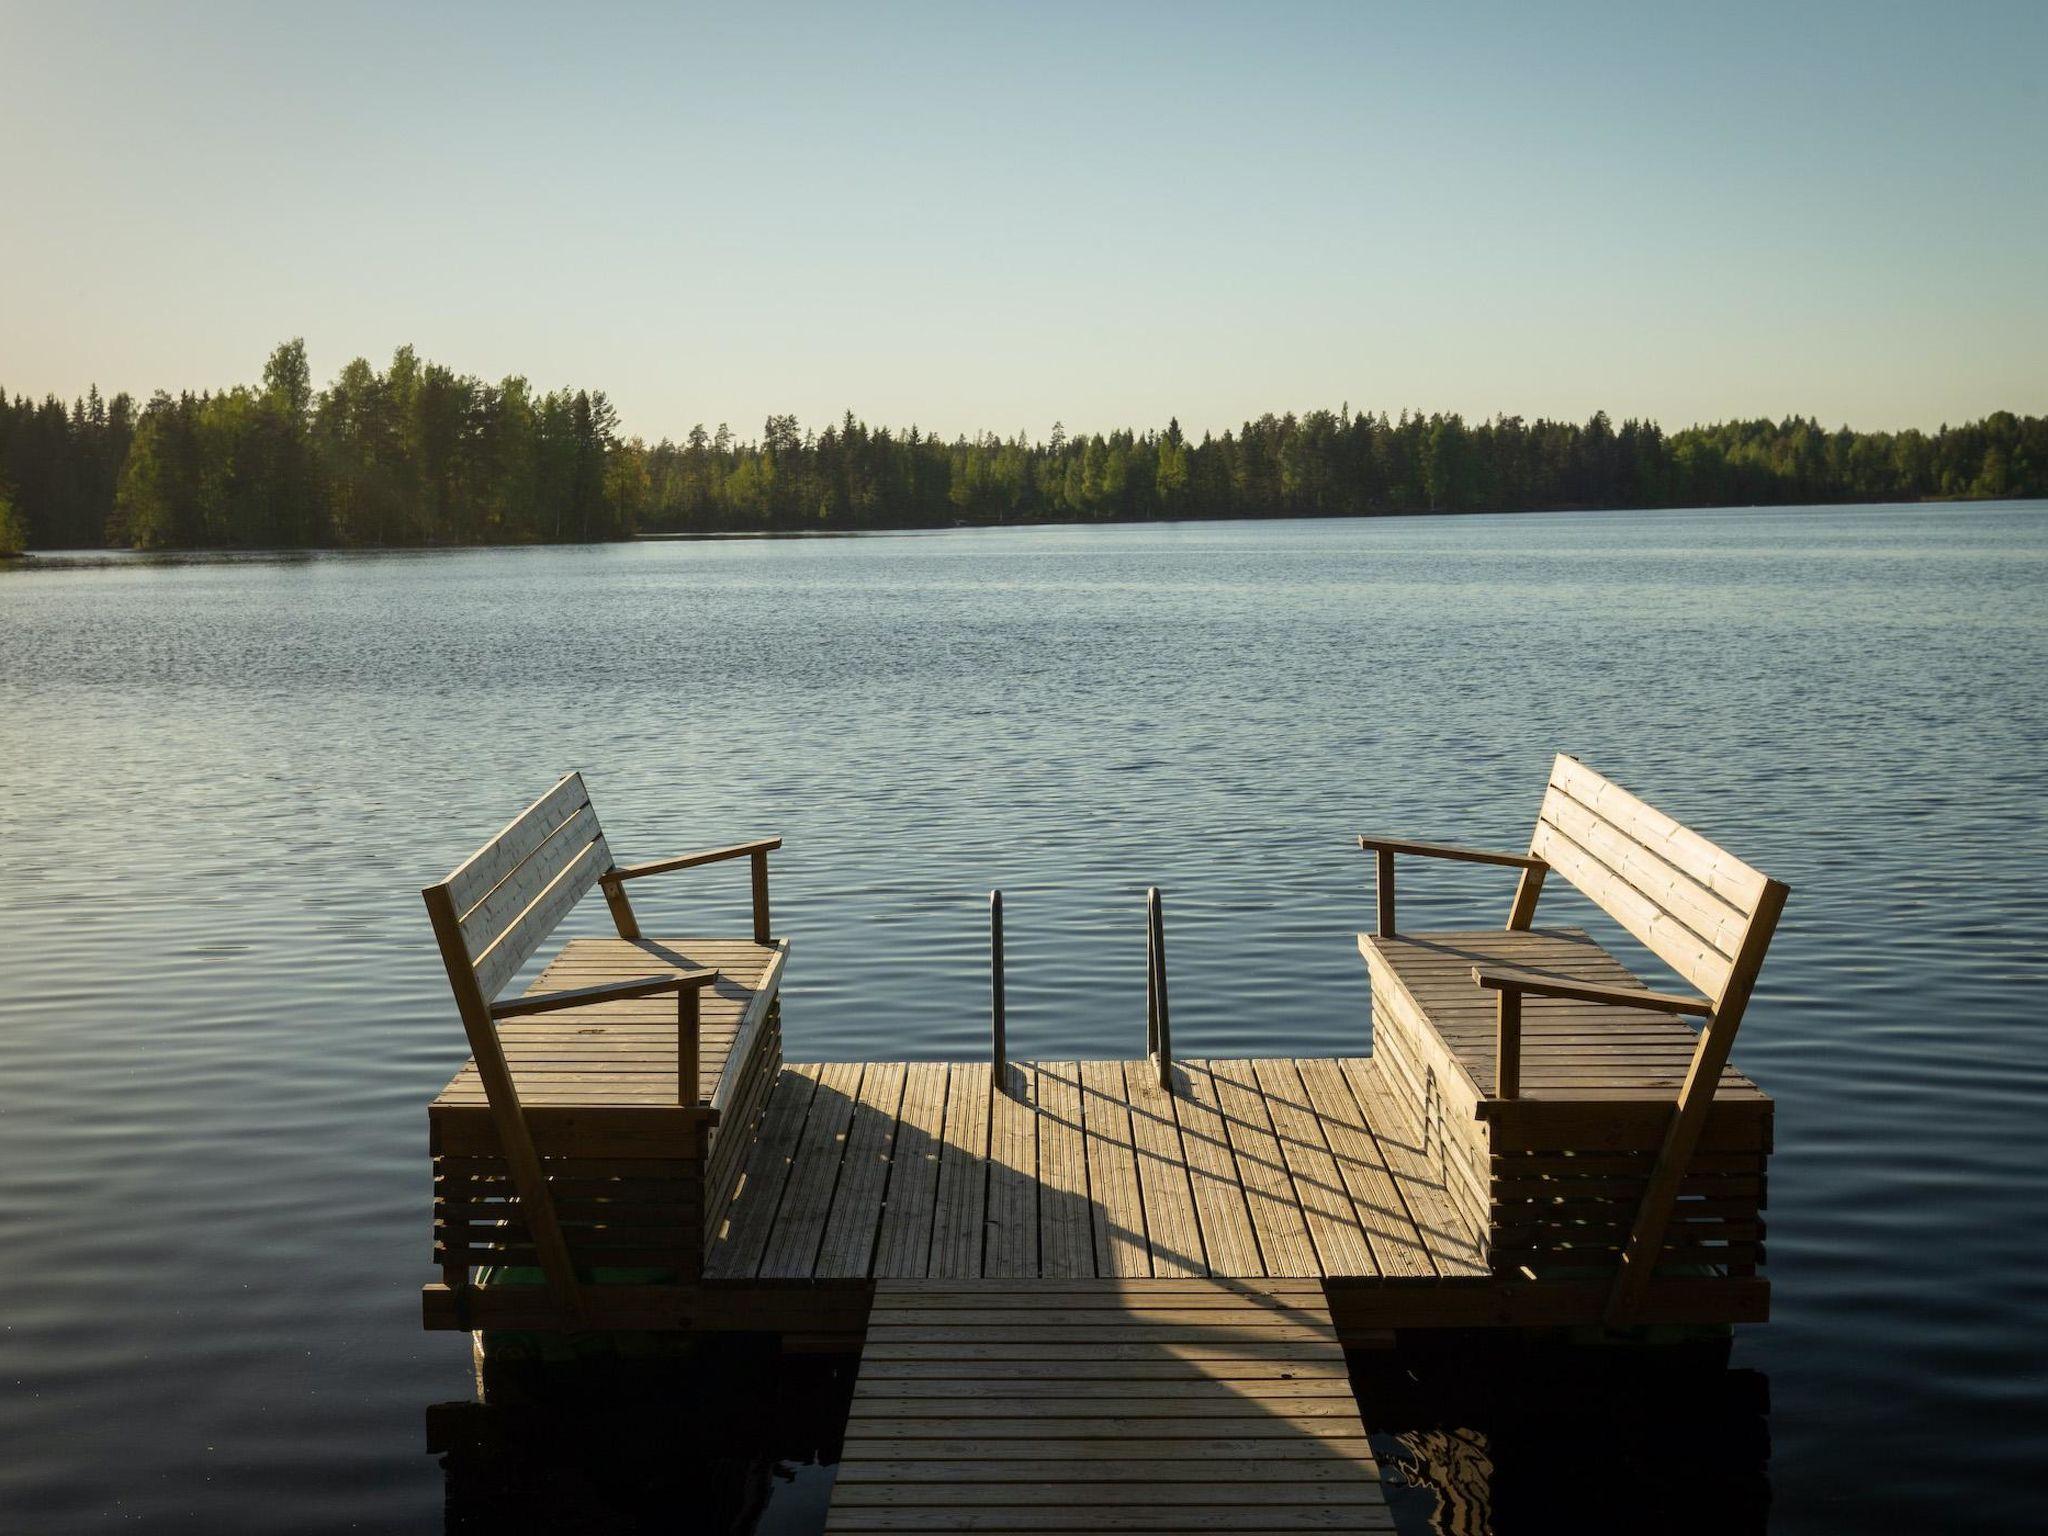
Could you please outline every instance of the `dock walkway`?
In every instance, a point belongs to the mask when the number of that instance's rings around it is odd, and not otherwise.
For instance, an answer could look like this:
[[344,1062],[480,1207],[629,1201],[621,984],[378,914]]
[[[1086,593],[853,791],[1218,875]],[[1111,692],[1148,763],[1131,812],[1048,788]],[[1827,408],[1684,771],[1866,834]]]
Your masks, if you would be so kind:
[[1016,1281],[883,1280],[876,1285],[827,1531],[1192,1531],[1393,1530],[1334,1326],[1317,1280],[1179,1279]]
[[1136,1061],[1011,1061],[998,1092],[988,1062],[837,1062],[785,1064],[773,1088],[734,1200],[711,1230],[706,1280],[1403,1277],[1425,1280],[1486,1275],[1478,1243],[1454,1210],[1370,1059],[1176,1060],[1174,1093],[1160,1088],[1151,1063]]

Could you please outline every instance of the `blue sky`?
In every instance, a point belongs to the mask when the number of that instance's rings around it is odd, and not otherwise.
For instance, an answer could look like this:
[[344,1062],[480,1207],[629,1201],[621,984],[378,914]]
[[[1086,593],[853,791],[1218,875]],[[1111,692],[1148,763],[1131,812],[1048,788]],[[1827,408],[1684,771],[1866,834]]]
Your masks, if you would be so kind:
[[2048,409],[2048,4],[1689,6],[528,6],[105,5],[0,0],[0,384],[14,391],[207,387],[254,379],[271,344],[303,334],[318,378],[405,341],[466,372],[608,388],[631,431],[654,437],[724,420],[750,435],[770,411],[1001,433],[1164,423],[1219,430],[1259,412],[1321,405],[1583,417],[1598,408],[1666,423],[1795,412],[1864,427],[1935,426],[1997,408]]

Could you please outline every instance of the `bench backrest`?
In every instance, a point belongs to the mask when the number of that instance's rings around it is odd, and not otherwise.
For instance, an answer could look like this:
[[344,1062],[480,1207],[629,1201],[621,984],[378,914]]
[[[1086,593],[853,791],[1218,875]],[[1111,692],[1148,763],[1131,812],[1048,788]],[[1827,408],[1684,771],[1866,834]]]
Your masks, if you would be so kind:
[[1742,1007],[1760,966],[1787,889],[1570,756],[1556,757],[1529,849],[1612,917],[1722,1010]]
[[[461,945],[484,1003],[491,1003],[584,895],[611,869],[614,862],[579,772],[566,775],[440,883],[459,926]],[[455,980],[456,956],[444,954]]]

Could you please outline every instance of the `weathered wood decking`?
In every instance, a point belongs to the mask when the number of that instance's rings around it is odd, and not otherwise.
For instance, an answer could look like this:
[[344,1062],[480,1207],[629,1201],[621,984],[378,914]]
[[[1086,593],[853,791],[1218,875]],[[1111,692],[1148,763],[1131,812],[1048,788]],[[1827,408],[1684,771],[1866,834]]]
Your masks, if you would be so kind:
[[1376,1277],[1457,1278],[1487,1273],[1471,1233],[1450,1206],[1370,1059],[1178,1060],[1172,1094],[1158,1087],[1150,1062],[1010,1062],[1001,1091],[994,1091],[989,1063],[904,1062],[788,1064],[779,1075],[733,1202],[712,1226],[706,1280]]
[[1312,1280],[1177,1279],[880,1281],[876,1289],[827,1526],[827,1531],[1212,1531],[1391,1530],[1393,1526],[1321,1286]]

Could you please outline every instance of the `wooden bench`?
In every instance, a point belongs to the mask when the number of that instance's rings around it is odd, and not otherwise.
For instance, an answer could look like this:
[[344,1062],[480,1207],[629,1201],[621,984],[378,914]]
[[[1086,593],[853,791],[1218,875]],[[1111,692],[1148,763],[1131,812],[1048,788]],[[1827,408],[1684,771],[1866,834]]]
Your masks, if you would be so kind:
[[[429,1327],[463,1326],[469,1289],[490,1274],[537,1267],[564,1322],[603,1328],[603,1281],[622,1276],[691,1282],[701,1274],[707,1213],[724,1205],[781,1060],[775,1001],[788,946],[770,935],[767,858],[778,837],[631,866],[616,863],[580,775],[571,772],[423,896],[473,1055],[428,1111],[435,1180],[435,1256],[443,1277],[426,1298]],[[646,940],[626,892],[633,880],[745,857],[752,864],[752,939]],[[592,887],[602,890],[617,937],[570,939],[523,997],[499,997]]]
[[[1375,1058],[1389,1068],[1453,1199],[1484,1245],[1495,1276],[1613,1273],[1606,1321],[1617,1327],[1634,1320],[1655,1273],[1752,1277],[1763,1258],[1764,1179],[1772,1132],[1772,1101],[1727,1062],[1788,890],[1569,756],[1557,756],[1527,854],[1516,854],[1367,836],[1358,843],[1377,860],[1378,931],[1358,939],[1371,976]],[[1504,930],[1402,934],[1396,930],[1395,859],[1403,855],[1474,862],[1520,872]],[[1582,931],[1532,926],[1547,873],[1555,869],[1698,992],[1653,991]]]

